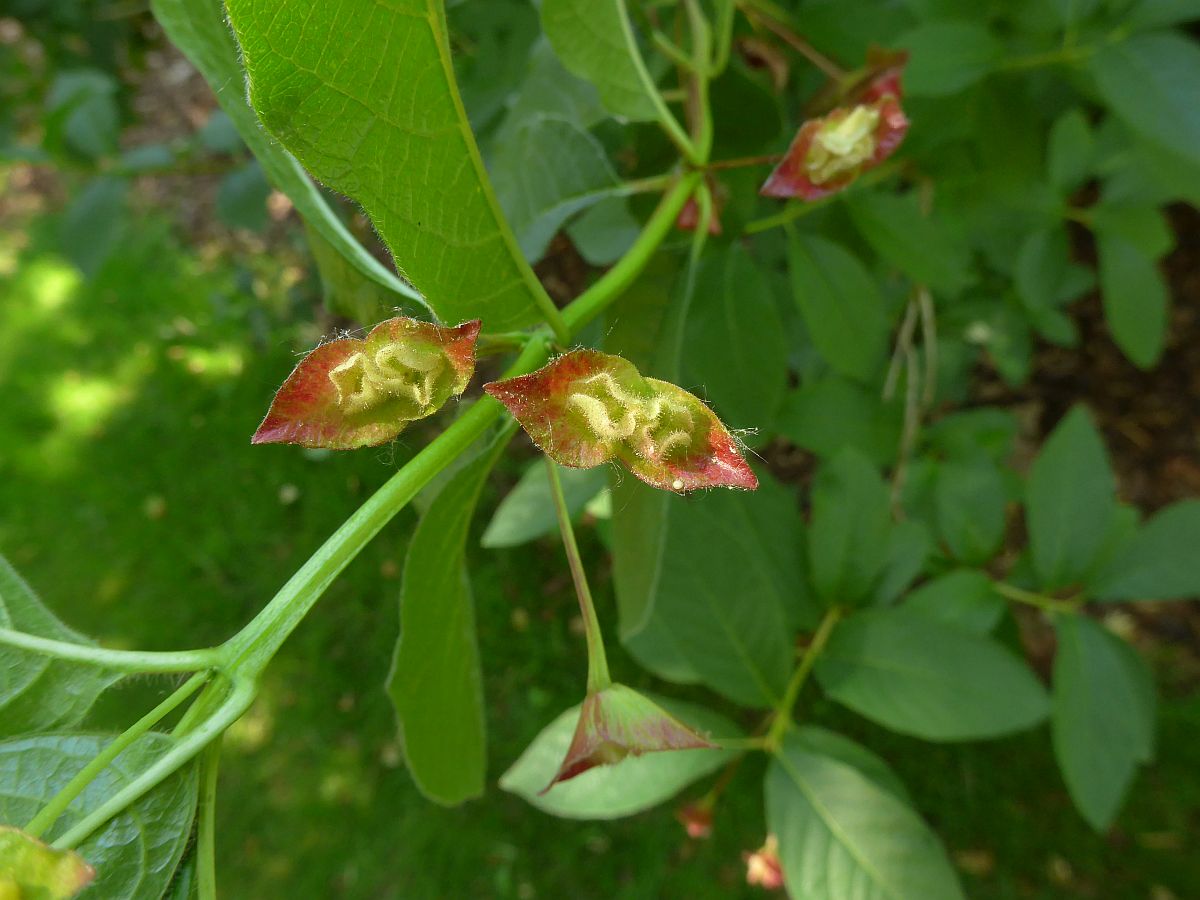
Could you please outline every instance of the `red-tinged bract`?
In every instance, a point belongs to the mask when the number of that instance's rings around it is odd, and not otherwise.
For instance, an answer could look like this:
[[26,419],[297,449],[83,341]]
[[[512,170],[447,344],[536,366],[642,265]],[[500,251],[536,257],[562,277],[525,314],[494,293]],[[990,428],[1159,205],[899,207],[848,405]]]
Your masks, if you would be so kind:
[[907,55],[874,49],[868,55],[868,64],[862,75],[846,94],[843,104],[821,117],[810,119],[801,126],[783,158],[760,189],[760,194],[771,197],[815,200],[844,189],[864,171],[877,166],[893,154],[905,137],[910,124],[900,104],[902,94],[901,79]]
[[302,359],[275,396],[267,415],[252,439],[253,443],[290,443],[310,447],[345,449],[378,445],[393,439],[409,422],[434,414],[446,401],[464,391],[475,369],[475,343],[481,323],[477,320],[450,328],[399,316],[376,325],[364,339],[340,339],[319,346]]
[[676,811],[676,818],[684,827],[688,836],[696,841],[711,838],[714,817],[711,805],[701,802],[694,802],[686,805]]
[[602,690],[588,695],[583,705],[572,741],[555,776],[541,793],[546,793],[556,784],[571,779],[596,766],[614,764],[628,757],[652,752],[701,749],[717,749],[715,745],[644,696],[621,684],[611,684]]
[[45,900],[67,900],[74,897],[92,882],[96,871],[73,851],[56,849],[14,827],[0,825],[0,898],[41,898]]
[[[676,228],[687,231],[695,231],[699,224],[700,213],[699,206],[694,197],[689,197],[676,219]],[[708,234],[717,237],[723,233],[718,210],[714,209],[709,219]]]
[[539,448],[560,465],[587,469],[615,459],[627,467],[635,476],[654,487],[679,492],[722,486],[755,490],[758,481],[728,430],[701,400],[674,384],[642,376],[631,363],[620,357],[585,349],[568,352],[532,374],[485,385],[485,391],[505,404]]
[[775,835],[768,835],[763,846],[753,853],[743,854],[747,867],[746,880],[748,885],[756,885],[768,890],[777,890],[783,887],[784,881],[782,868],[778,853],[778,842]]

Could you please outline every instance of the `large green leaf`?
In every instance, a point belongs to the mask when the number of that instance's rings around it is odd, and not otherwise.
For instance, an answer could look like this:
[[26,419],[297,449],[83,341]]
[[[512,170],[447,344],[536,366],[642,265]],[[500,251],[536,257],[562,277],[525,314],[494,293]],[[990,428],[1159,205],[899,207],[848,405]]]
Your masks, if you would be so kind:
[[1026,517],[1034,566],[1044,587],[1052,589],[1069,585],[1083,578],[1093,565],[1104,543],[1115,503],[1113,475],[1109,467],[1103,443],[1083,408],[1075,407],[1058,425],[1041,450],[1031,469],[1026,495]]
[[261,165],[273,185],[287,195],[306,222],[363,277],[385,289],[394,299],[392,305],[412,306],[424,303],[419,294],[386,268],[353,238],[293,156],[263,131],[242,90],[244,75],[239,61],[237,45],[226,23],[221,0],[152,0],[152,11],[169,38],[199,70],[213,90],[218,103]]
[[638,660],[661,676],[682,682],[699,680],[738,703],[758,707],[770,705],[781,696],[793,661],[789,622],[811,622],[814,617],[798,560],[803,528],[793,495],[766,480],[755,493],[715,492],[685,500],[670,496],[665,507],[654,504],[653,490],[626,478],[614,492],[614,573],[623,640]]
[[1154,261],[1132,242],[1113,232],[1099,232],[1097,243],[1101,291],[1106,319],[1115,341],[1128,358],[1141,368],[1152,368],[1160,358],[1165,345],[1170,297],[1167,286]]
[[486,450],[450,478],[421,518],[407,552],[400,597],[400,633],[386,687],[397,714],[406,760],[416,784],[427,797],[441,804],[454,805],[481,794],[485,788],[486,756],[484,701],[472,593],[464,562],[467,532],[484,482],[512,434],[506,428]]
[[[630,756],[615,765],[598,766],[556,786],[545,794],[540,793],[551,780],[560,766],[572,739],[579,715],[579,706],[568,709],[542,730],[499,781],[503,789],[517,794],[541,810],[564,818],[585,819],[611,819],[634,814],[667,800],[684,787],[721,767],[736,755],[734,750],[692,750],[650,753],[640,756]],[[654,701],[685,723],[712,738],[733,738],[742,736],[741,730],[726,718],[697,705],[654,696]]]
[[[190,766],[172,776],[101,827],[75,849],[98,871],[96,881],[79,897],[85,900],[156,900],[164,894],[191,836],[191,825],[197,802],[197,781],[194,767]],[[61,733],[13,739],[0,743],[0,823],[24,825],[81,769],[114,738],[110,735]],[[122,752],[70,805],[49,837],[62,833],[126,785],[174,743],[168,736],[150,732]]]
[[1048,702],[1044,689],[1024,663],[997,642],[904,607],[859,613],[838,625],[816,665],[816,674],[823,688],[834,699],[874,721],[896,731],[936,741],[953,741],[998,736],[1034,726],[1048,715]]
[[952,296],[960,292],[972,281],[968,245],[939,219],[921,213],[916,192],[903,196],[872,192],[859,192],[848,199],[848,207],[856,227],[881,257],[904,273],[915,282]]
[[906,607],[953,626],[978,634],[986,634],[994,628],[1006,610],[1005,601],[993,588],[991,579],[983,572],[969,569],[960,569],[949,572],[931,580],[908,594],[904,601]]
[[901,435],[903,410],[900,402],[886,403],[880,400],[878,389],[869,388],[830,372],[826,377],[808,380],[784,399],[776,430],[793,442],[823,459],[834,456],[845,447],[853,447],[879,466],[889,465],[896,457]]
[[1147,599],[1170,600],[1200,597],[1200,501],[1190,500],[1177,503],[1159,512],[1137,530],[1131,539],[1121,544],[1114,557],[1089,585],[1100,600],[1136,600]]
[[1056,620],[1058,648],[1054,669],[1054,705],[1052,730],[1055,753],[1074,803],[1091,825],[1101,831],[1111,823],[1131,783],[1138,765],[1152,759],[1154,742],[1155,692],[1149,668],[1133,649],[1094,620],[1078,615],[1067,615]]
[[944,900],[963,897],[952,867],[935,835],[903,799],[843,756],[828,755],[807,744],[801,736],[794,733],[787,736],[783,748],[770,765],[765,781],[767,828],[779,840],[779,853],[789,894],[807,900]]
[[808,539],[808,554],[813,586],[820,597],[828,604],[852,604],[865,600],[887,561],[889,537],[892,529],[888,490],[875,467],[856,451],[845,449],[821,468],[814,482],[812,493],[812,516]]
[[972,461],[949,461],[939,466],[935,495],[938,529],[944,542],[955,558],[972,565],[983,565],[1000,549],[1005,533],[1006,492],[1000,473],[992,462],[981,455]]
[[961,21],[927,22],[896,38],[892,43],[909,51],[910,61],[904,74],[904,91],[914,96],[942,96],[957,93],[985,76],[1002,56],[1003,48],[983,24]]
[[604,104],[612,113],[634,121],[654,119],[657,115],[651,92],[654,88],[641,60],[624,0],[542,0],[541,13],[544,32],[567,69],[595,85]]
[[318,179],[361,204],[404,273],[442,319],[452,322],[481,317],[488,331],[529,325],[538,318],[536,298],[543,292],[500,213],[455,85],[442,6],[438,0],[349,0],[336,4],[314,4],[306,0],[227,0],[227,10],[240,44],[249,79],[250,100],[266,128]]
[[729,426],[757,429],[759,442],[768,438],[786,386],[788,346],[775,299],[761,264],[755,262],[739,243],[724,252],[710,253],[699,272],[688,323],[685,363],[687,383],[696,383],[702,395]]
[[499,200],[506,213],[525,257],[532,262],[542,258],[551,239],[570,216],[620,191],[621,183],[612,168],[602,145],[587,132],[571,122],[555,118],[535,117],[507,136],[492,158],[492,172]]
[[859,260],[842,246],[813,235],[793,235],[788,243],[788,259],[793,294],[818,353],[836,372],[849,377],[867,381],[881,366],[886,353],[888,319],[881,294],[874,280]]
[[1176,32],[1138,34],[1124,41],[1107,44],[1090,58],[1088,65],[1103,98],[1120,117],[1146,137],[1194,161],[1200,160],[1200,106],[1196,102],[1196,84],[1200,82],[1200,49],[1195,42]]
[[[118,680],[120,675],[95,668],[51,659],[45,656],[0,645],[0,737],[71,726],[82,720],[101,692]],[[83,644],[93,644],[88,639],[64,625],[45,607],[26,583],[4,558],[0,555],[0,626],[55,640]]]
[[[481,546],[488,548],[499,548],[519,545],[558,530],[557,519],[544,460],[538,459],[527,467],[518,482],[498,506],[481,538]],[[608,483],[608,473],[605,466],[588,469],[560,468],[560,477],[567,506],[573,516],[579,513]]]

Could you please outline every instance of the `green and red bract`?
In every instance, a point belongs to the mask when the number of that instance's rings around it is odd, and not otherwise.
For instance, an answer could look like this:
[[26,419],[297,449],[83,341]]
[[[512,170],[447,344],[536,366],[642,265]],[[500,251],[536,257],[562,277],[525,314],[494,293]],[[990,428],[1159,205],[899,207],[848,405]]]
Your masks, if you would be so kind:
[[317,448],[348,449],[381,444],[396,437],[407,423],[434,414],[450,397],[461,395],[469,382],[475,367],[475,342],[481,326],[478,319],[450,328],[399,316],[376,325],[364,339],[341,338],[319,346],[302,360],[278,391],[262,424],[253,436],[252,443],[288,443]]
[[854,181],[862,172],[877,166],[893,154],[905,137],[909,124],[900,103],[902,94],[901,79],[908,54],[871,49],[865,69],[851,76],[841,104],[823,116],[805,121],[780,162],[760,189],[762,196],[815,200],[841,190]]
[[95,870],[73,851],[55,849],[14,827],[0,825],[0,898],[66,900],[75,896],[95,878]]
[[627,467],[635,476],[654,487],[679,492],[722,486],[753,490],[759,484],[729,431],[700,399],[672,383],[642,376],[633,364],[623,358],[584,348],[566,353],[534,373],[485,385],[484,390],[507,406],[542,451],[560,465],[587,469],[615,459]]
[[546,793],[555,785],[601,765],[615,764],[626,758],[652,752],[718,748],[714,744],[680,721],[649,699],[624,685],[613,683],[601,690],[589,694],[581,707],[580,716],[571,743],[559,768],[551,781],[541,793]]

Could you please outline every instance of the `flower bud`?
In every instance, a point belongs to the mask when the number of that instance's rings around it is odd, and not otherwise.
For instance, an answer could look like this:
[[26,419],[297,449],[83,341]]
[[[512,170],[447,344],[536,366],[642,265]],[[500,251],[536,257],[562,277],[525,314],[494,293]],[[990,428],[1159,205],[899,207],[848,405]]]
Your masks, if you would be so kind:
[[694,802],[686,805],[676,811],[675,817],[684,827],[689,838],[697,840],[711,838],[713,822],[713,811],[710,805],[706,805],[700,802]]
[[547,792],[556,784],[570,779],[596,766],[614,764],[628,757],[651,752],[696,749],[716,749],[714,745],[653,702],[630,688],[614,683],[599,691],[589,694],[583,704],[572,741],[555,776],[542,792]]
[[55,849],[14,827],[0,825],[0,897],[29,898],[43,898],[47,900],[66,900],[75,896],[95,878],[95,870],[73,851]]
[[429,416],[438,410],[450,397],[463,393],[474,371],[474,345],[481,325],[477,319],[451,329],[401,316],[376,325],[364,339],[340,339],[319,346],[300,362],[277,393],[266,416],[251,443],[289,443],[312,447],[346,449],[381,444],[397,436],[408,422]]
[[763,846],[753,853],[744,853],[743,857],[747,865],[746,882],[750,885],[757,885],[769,890],[776,890],[782,888],[784,884],[782,868],[778,854],[778,842],[775,835],[768,835]]
[[567,467],[590,468],[615,458],[638,478],[655,487],[680,492],[719,485],[754,490],[758,481],[739,451],[731,434],[703,401],[674,384],[642,376],[626,359],[592,350],[575,350],[561,356],[535,373],[485,385],[483,389],[503,403],[527,431],[535,444],[554,461]]

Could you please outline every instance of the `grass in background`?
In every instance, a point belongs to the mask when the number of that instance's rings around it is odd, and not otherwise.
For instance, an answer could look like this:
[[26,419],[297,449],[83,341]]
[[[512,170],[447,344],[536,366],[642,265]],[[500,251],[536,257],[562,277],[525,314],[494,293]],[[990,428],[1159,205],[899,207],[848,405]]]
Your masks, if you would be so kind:
[[[338,455],[248,444],[273,391],[315,336],[311,295],[278,285],[278,260],[218,257],[207,263],[181,247],[164,221],[142,218],[114,257],[88,282],[56,253],[54,219],[21,222],[0,239],[0,547],[64,620],[115,647],[169,648],[217,643],[249,619],[317,546],[432,432],[413,429],[394,447]],[[740,852],[761,843],[761,759],[741,767],[719,812],[715,840],[689,844],[668,807],[612,824],[553,820],[498,790],[458,810],[443,810],[421,799],[403,768],[391,708],[382,689],[397,629],[399,575],[414,514],[406,510],[355,560],[271,666],[261,700],[225,740],[219,799],[219,879],[228,898],[659,897],[761,896],[743,885]],[[1188,898],[1200,884],[1196,838],[1200,801],[1194,748],[1200,745],[1200,700],[1182,696],[1163,703],[1159,763],[1142,776],[1113,836],[1097,838],[1073,811],[1055,769],[1047,730],[987,744],[939,747],[890,735],[827,705],[814,708],[814,716],[863,740],[891,761],[964,869],[969,897]],[[491,776],[495,779],[542,726],[583,694],[583,638],[571,629],[575,603],[555,541],[503,554],[471,553],[489,706]],[[109,694],[94,714],[102,727],[128,721],[167,691],[166,681],[144,679]],[[641,684],[633,664],[614,647],[614,674]],[[605,622],[616,614],[601,571],[595,585]],[[599,570],[602,551],[593,535],[585,534],[583,551]],[[476,536],[503,490],[495,485],[485,498]],[[511,458],[496,483],[512,483],[520,464]]]

